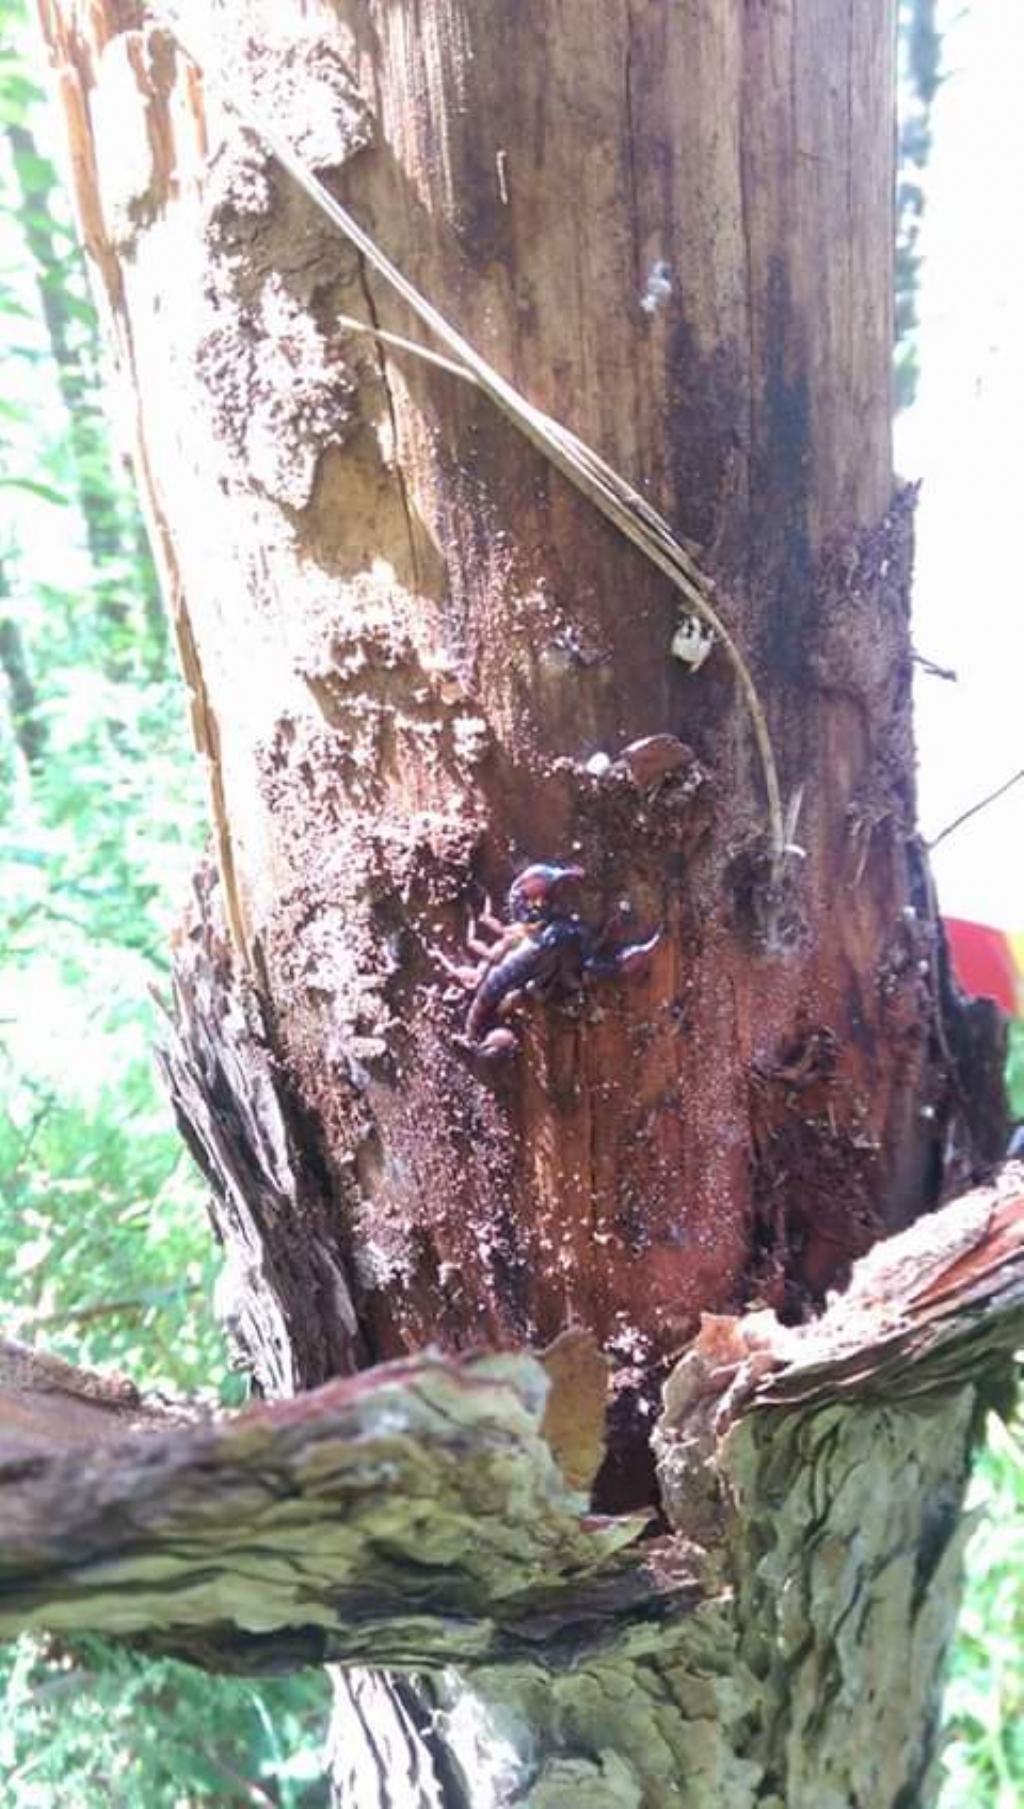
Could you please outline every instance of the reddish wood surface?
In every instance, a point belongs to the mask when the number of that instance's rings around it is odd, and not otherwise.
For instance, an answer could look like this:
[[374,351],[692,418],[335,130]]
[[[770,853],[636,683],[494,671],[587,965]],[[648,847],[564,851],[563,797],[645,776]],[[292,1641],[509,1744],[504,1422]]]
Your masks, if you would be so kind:
[[[228,1242],[244,1220],[296,1355],[296,1379],[418,1347],[544,1342],[571,1324],[589,1327],[612,1358],[624,1424],[665,1367],[705,1310],[765,1298],[791,1316],[845,1273],[851,1257],[934,1202],[956,1103],[937,1021],[935,933],[914,839],[907,612],[911,499],[893,495],[889,442],[893,70],[890,2],[591,6],[401,0],[181,9],[207,77],[113,0],[42,0],[47,34],[63,77],[84,221],[138,408],[141,464],[208,772],[230,959],[212,913],[181,947],[178,969],[199,1005],[187,1040]],[[768,896],[760,777],[737,688],[720,648],[693,677],[669,653],[678,610],[667,585],[472,389],[337,326],[338,310],[416,330],[219,102],[236,84],[322,173],[414,280],[524,393],[591,441],[702,547],[767,709],[787,797],[802,800],[785,897]],[[457,1046],[465,1007],[434,953],[460,954],[469,908],[532,860],[563,857],[587,868],[586,917],[666,932],[645,978],[597,983],[575,1004],[535,1002],[524,1011],[520,1055],[489,1070]],[[613,764],[625,744],[672,734],[692,755],[654,786]],[[274,1095],[294,1146],[287,1175],[259,1140],[259,1100]],[[228,1179],[219,1120],[235,1111],[248,1139],[247,1191]]]

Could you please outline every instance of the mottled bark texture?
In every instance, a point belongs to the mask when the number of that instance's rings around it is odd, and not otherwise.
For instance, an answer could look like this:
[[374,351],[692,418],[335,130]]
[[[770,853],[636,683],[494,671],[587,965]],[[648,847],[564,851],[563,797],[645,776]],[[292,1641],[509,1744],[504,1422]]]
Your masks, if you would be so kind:
[[851,1288],[811,1325],[786,1329],[772,1312],[712,1318],[671,1374],[654,1440],[666,1523],[644,1538],[646,1516],[595,1518],[565,1474],[602,1421],[586,1335],[544,1356],[414,1357],[213,1423],[180,1424],[118,1385],[12,1347],[0,1350],[0,1636],[33,1626],[71,1634],[100,1627],[211,1666],[253,1671],[328,1659],[355,1666],[370,1659],[421,1674],[417,1690],[362,1676],[346,1694],[335,1769],[341,1803],[371,1804],[690,1805],[719,1809],[921,1806],[933,1796],[935,1687],[955,1608],[969,1452],[984,1388],[999,1383],[1024,1322],[1024,1165],[881,1245],[855,1267]]
[[[583,1326],[611,1364],[608,1455],[593,1499],[605,1511],[658,1503],[651,1433],[659,1387],[702,1315],[760,1303],[796,1322],[879,1236],[906,1226],[997,1153],[999,1121],[957,1062],[931,892],[914,830],[908,612],[911,496],[893,490],[888,429],[892,328],[893,30],[891,0],[468,4],[468,0],[191,0],[173,10],[197,68],[154,9],[117,0],[39,0],[69,123],[80,213],[139,425],[139,466],[211,787],[215,860],[180,943],[166,1065],[182,1126],[211,1180],[240,1355],[272,1395],[436,1344],[447,1353],[539,1346]],[[802,854],[770,867],[763,786],[741,692],[720,644],[696,673],[671,655],[678,605],[670,586],[471,385],[341,324],[342,314],[415,336],[416,324],[230,111],[232,96],[272,123],[429,298],[524,395],[575,430],[650,498],[716,577],[718,605],[754,671]],[[530,861],[563,858],[584,866],[583,916],[623,940],[663,928],[646,974],[598,980],[572,998],[523,1001],[517,1054],[490,1066],[460,1045],[466,1000],[438,957],[459,958],[470,913]],[[580,1779],[539,1772],[533,1802],[663,1801],[613,1717],[607,1753]],[[970,1413],[954,1393],[906,1507],[908,1549],[924,1524],[929,1493],[957,1499]],[[651,1671],[664,1720],[700,1711],[716,1753],[736,1749],[745,1710],[712,1705],[716,1621],[700,1686]],[[394,1754],[459,1720],[392,1694]],[[555,1739],[574,1724],[546,1687],[514,1711]],[[622,751],[652,734],[677,738],[677,760],[651,770]],[[931,1659],[900,1735],[924,1753]],[[769,1627],[744,1662],[772,1673],[778,1637]],[[816,1726],[836,1711],[831,1679],[821,1676]],[[936,1430],[915,1416],[907,1450]]]

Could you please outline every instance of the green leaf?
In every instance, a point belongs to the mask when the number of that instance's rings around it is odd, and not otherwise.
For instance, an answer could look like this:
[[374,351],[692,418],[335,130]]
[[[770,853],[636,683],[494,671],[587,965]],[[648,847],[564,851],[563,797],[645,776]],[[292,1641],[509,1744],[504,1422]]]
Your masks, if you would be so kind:
[[22,124],[26,114],[31,107],[43,102],[45,98],[43,91],[35,82],[20,72],[7,70],[0,77],[0,124]]
[[23,478],[14,478],[0,477],[0,488],[17,489],[33,495],[56,506],[66,507],[69,499],[59,492],[37,481]]

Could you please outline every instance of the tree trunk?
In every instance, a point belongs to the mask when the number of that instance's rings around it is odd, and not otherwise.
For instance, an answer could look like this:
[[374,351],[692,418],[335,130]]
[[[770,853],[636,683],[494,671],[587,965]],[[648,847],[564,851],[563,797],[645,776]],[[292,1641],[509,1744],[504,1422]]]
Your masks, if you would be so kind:
[[[39,0],[66,107],[81,217],[139,419],[139,466],[210,783],[216,858],[178,952],[176,1027],[166,1062],[181,1123],[212,1182],[232,1329],[265,1394],[283,1394],[435,1343],[448,1353],[545,1345],[571,1327],[587,1328],[612,1366],[606,1454],[593,1497],[602,1512],[657,1509],[677,1529],[688,1517],[658,1493],[651,1428],[664,1378],[705,1314],[764,1304],[791,1324],[808,1315],[875,1239],[909,1224],[998,1153],[1000,1107],[967,1073],[914,815],[908,615],[911,497],[893,492],[889,435],[892,326],[893,26],[890,2],[550,6],[366,0],[176,8],[183,40],[127,0]],[[385,1750],[435,1749],[409,1802],[462,1802],[442,1755],[495,1702],[545,1755],[529,1798],[515,1765],[472,1801],[637,1802],[793,1803],[922,1803],[951,1583],[932,1556],[951,1551],[972,1407],[961,1387],[896,1441],[918,1583],[887,1601],[916,1683],[893,1717],[892,1763],[871,1794],[858,1717],[834,1709],[878,1661],[872,1642],[843,1645],[836,1596],[804,1561],[818,1461],[863,1463],[870,1494],[886,1491],[881,1425],[864,1418],[850,1449],[812,1418],[771,1483],[796,1503],[767,1568],[751,1544],[738,1558],[739,1598],[766,1617],[743,1662],[759,1677],[791,1662],[766,1595],[798,1566],[807,1625],[824,1615],[831,1658],[794,1651],[804,1706],[776,1707],[756,1783],[741,1754],[747,1686],[716,1684],[714,1615],[700,1674],[670,1686],[667,1645],[642,1704],[622,1676],[586,1672],[606,1709],[606,1746],[576,1774],[574,1675],[552,1693],[538,1671],[511,1697],[486,1666],[426,1685],[435,1718],[393,1691]],[[411,282],[525,399],[591,444],[693,548],[765,713],[794,849],[781,849],[744,685],[722,634],[698,671],[674,656],[679,596],[478,385],[341,323],[342,315],[422,339],[418,323],[237,117],[268,123],[347,205]],[[540,860],[584,868],[577,915],[552,916],[561,985],[533,989],[501,1021],[452,980],[472,914]],[[887,1563],[884,1515],[865,1532],[864,1577]],[[864,1506],[845,1502],[830,1538],[835,1559]],[[921,1653],[918,1596],[929,1579],[938,1605]],[[661,931],[645,963],[615,956]],[[358,1721],[377,1686],[346,1699]],[[636,1652],[661,1636],[638,1619]]]
[[134,1390],[14,1346],[0,1347],[0,1637],[28,1626],[70,1634],[100,1627],[211,1666],[259,1671],[327,1659],[356,1666],[368,1656],[428,1676],[415,1687],[359,1673],[343,1698],[335,1769],[341,1803],[435,1804],[786,1805],[786,1809],[927,1804],[935,1781],[934,1693],[954,1607],[964,1522],[960,1505],[981,1381],[999,1381],[1024,1323],[1024,1166],[1012,1164],[1001,1183],[966,1196],[861,1259],[848,1292],[809,1326],[788,1330],[769,1312],[711,1319],[671,1375],[654,1441],[668,1532],[645,1527],[646,1515],[605,1519],[584,1511],[603,1402],[591,1384],[601,1359],[582,1332],[546,1355],[417,1356],[215,1424],[141,1403]]
[[38,692],[19,624],[12,614],[7,613],[11,598],[11,589],[4,564],[0,560],[0,666],[6,685],[11,734],[30,774],[36,775],[43,767],[48,741],[48,724],[39,707]]

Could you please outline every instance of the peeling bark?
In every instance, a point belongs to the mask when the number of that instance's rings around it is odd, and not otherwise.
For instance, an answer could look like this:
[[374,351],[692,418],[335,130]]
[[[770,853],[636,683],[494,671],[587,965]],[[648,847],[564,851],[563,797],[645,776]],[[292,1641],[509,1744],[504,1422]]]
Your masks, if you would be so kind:
[[[271,1007],[273,1052],[315,1133],[337,1224],[329,1260],[344,1271],[367,1357],[389,1357],[440,1334],[449,1347],[550,1337],[578,1319],[616,1358],[625,1403],[694,1329],[697,1311],[761,1296],[796,1314],[872,1242],[937,1198],[953,1088],[937,1037],[931,921],[914,842],[907,621],[910,501],[892,497],[889,461],[891,46],[884,0],[851,17],[611,14],[596,37],[582,15],[522,17],[492,16],[360,6],[289,19],[252,1],[242,21],[195,8],[185,24],[208,80],[142,15],[47,5],[44,16],[67,96],[83,219],[140,414],[143,466],[211,782],[219,873],[239,967]],[[733,628],[755,662],[807,860],[771,948],[763,940],[763,807],[731,677],[719,653],[693,678],[670,655],[675,610],[666,586],[482,399],[444,373],[339,328],[338,311],[377,321],[396,312],[355,255],[221,106],[235,83],[346,196],[430,297],[534,399],[591,439],[711,552]],[[457,955],[482,885],[499,897],[518,864],[561,854],[588,868],[584,911],[595,924],[620,911],[666,931],[646,979],[589,992],[580,1009],[530,1008],[522,1058],[494,1074],[456,1048],[461,1009],[434,951]],[[655,731],[692,749],[687,775],[650,788],[602,758]],[[667,293],[646,288],[650,260],[669,270]],[[169,271],[188,308],[164,306]]]
[[[966,1521],[960,1513],[980,1390],[1003,1370],[1024,1323],[1024,1166],[1010,1165],[1001,1179],[879,1247],[856,1267],[851,1287],[812,1325],[786,1329],[769,1310],[739,1319],[711,1318],[670,1379],[655,1438],[668,1531],[643,1539],[644,1517],[594,1518],[555,1460],[550,1429],[569,1418],[600,1423],[601,1404],[578,1390],[578,1372],[532,1355],[407,1359],[223,1421],[182,1425],[150,1408],[145,1431],[125,1427],[145,1410],[131,1390],[24,1352],[4,1365],[5,1419],[19,1400],[29,1437],[0,1452],[0,1634],[37,1626],[69,1633],[102,1628],[217,1668],[257,1670],[320,1660],[385,1662],[418,1678],[418,1692],[372,1701],[381,1685],[367,1678],[342,1700],[364,1728],[383,1724],[406,1749],[408,1802],[776,1805],[790,1809],[927,1803],[935,1780],[935,1686],[951,1628]],[[395,1757],[362,1749],[351,1728],[337,1762],[346,1802],[403,1801]],[[78,1407],[60,1422],[39,1405],[55,1394]]]
[[[995,1024],[963,1024],[944,977],[935,901],[914,822],[908,603],[913,495],[894,491],[890,460],[893,41],[891,4],[657,7],[514,4],[181,5],[188,56],[159,12],[110,0],[39,0],[67,116],[81,220],[139,422],[139,467],[210,787],[216,873],[203,873],[178,949],[164,1067],[182,1128],[210,1181],[238,1355],[266,1395],[361,1386],[328,1380],[389,1359],[464,1379],[455,1355],[539,1347],[583,1327],[611,1364],[607,1449],[594,1504],[661,1516],[635,1567],[662,1606],[629,1605],[608,1657],[592,1629],[607,1613],[592,1577],[582,1631],[514,1669],[503,1611],[419,1646],[420,1662],[472,1661],[472,1687],[438,1676],[390,1691],[386,1732],[337,1786],[365,1804],[390,1801],[381,1750],[407,1772],[409,1802],[664,1802],[795,1803],[924,1802],[937,1665],[953,1601],[954,1531],[933,1563],[932,1499],[953,1529],[973,1419],[969,1380],[912,1405],[814,1404],[779,1419],[752,1405],[725,1441],[686,1466],[686,1512],[671,1479],[674,1363],[707,1316],[761,1306],[796,1336],[861,1254],[982,1173],[1002,1150]],[[272,124],[466,338],[527,397],[595,447],[694,543],[763,701],[802,860],[771,863],[759,769],[734,671],[719,645],[693,673],[672,655],[679,603],[668,582],[471,386],[341,319],[417,335],[403,308],[231,112],[233,95]],[[464,1045],[465,994],[450,980],[471,916],[529,862],[562,858],[586,868],[582,920],[624,942],[661,928],[646,974],[598,978],[569,997],[524,997],[514,1018],[519,1051],[491,1066]],[[847,1474],[884,1449],[905,1485],[891,1597],[869,1581],[888,1564],[881,1516],[843,1584],[799,1548],[809,1523],[853,1537]],[[836,1678],[888,1663],[915,1672],[873,1787]],[[333,1623],[319,1654],[418,1664],[411,1637],[380,1622],[356,1653]],[[734,1581],[691,1603],[687,1515]],[[348,1687],[347,1714],[383,1714],[380,1683]],[[652,1446],[661,1385],[670,1374],[668,1420]]]

